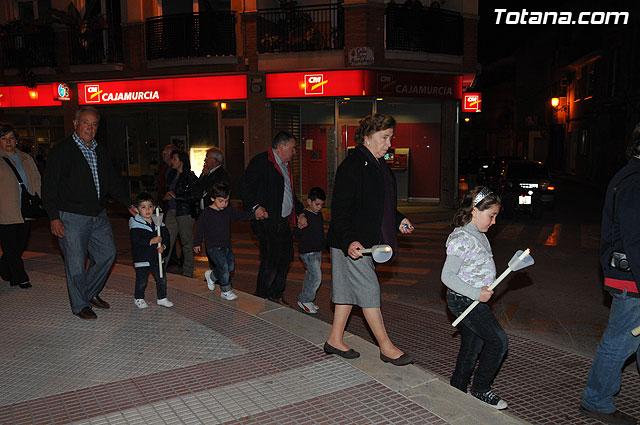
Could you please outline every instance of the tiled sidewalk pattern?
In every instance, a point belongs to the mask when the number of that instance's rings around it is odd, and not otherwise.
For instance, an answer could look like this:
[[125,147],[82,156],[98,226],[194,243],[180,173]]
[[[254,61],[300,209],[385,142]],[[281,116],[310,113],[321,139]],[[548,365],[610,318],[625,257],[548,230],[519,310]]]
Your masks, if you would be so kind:
[[236,310],[222,300],[207,300],[179,290],[171,290],[171,298],[177,304],[172,310],[153,305],[144,310],[137,309],[132,302],[132,276],[112,274],[103,295],[114,307],[109,310],[98,310],[98,321],[83,322],[70,315],[61,265],[27,260],[28,267],[37,262],[39,272],[31,272],[34,289],[21,292],[4,286],[0,290],[0,384],[0,424],[80,423],[103,424],[164,423],[347,424],[361,423],[414,424],[445,424],[443,420],[340,359],[325,355],[319,347],[249,314]]

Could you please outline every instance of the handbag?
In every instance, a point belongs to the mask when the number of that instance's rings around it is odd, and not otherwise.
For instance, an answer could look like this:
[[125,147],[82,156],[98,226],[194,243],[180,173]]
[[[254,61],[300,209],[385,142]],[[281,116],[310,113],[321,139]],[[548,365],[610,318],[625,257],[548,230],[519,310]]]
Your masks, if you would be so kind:
[[13,171],[21,187],[21,212],[24,219],[36,219],[45,216],[46,213],[43,208],[42,200],[38,194],[31,195],[28,191],[20,175],[15,167],[7,157],[3,158]]

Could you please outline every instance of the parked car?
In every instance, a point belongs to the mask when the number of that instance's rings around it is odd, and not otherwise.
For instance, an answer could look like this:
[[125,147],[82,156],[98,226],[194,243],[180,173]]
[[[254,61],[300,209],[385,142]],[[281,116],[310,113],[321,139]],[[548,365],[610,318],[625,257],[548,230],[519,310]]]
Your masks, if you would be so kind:
[[554,202],[554,192],[555,188],[551,181],[549,170],[542,162],[523,160],[505,160],[499,169],[498,176],[490,184],[493,190],[502,197],[502,211],[506,217],[517,211],[528,213],[535,217],[541,217],[543,209],[552,209]]

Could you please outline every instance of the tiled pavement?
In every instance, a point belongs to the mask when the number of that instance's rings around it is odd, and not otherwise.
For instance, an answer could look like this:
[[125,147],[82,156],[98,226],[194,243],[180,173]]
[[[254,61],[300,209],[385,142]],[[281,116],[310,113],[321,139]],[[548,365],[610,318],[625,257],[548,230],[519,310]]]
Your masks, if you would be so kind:
[[0,285],[0,424],[82,423],[87,424],[158,424],[163,423],[294,424],[516,424],[522,422],[504,412],[498,412],[451,388],[442,380],[417,366],[398,368],[377,360],[378,349],[356,336],[349,336],[349,343],[363,354],[361,358],[350,362],[324,354],[320,348],[328,332],[328,324],[298,312],[242,293],[236,302],[227,302],[209,292],[201,282],[173,275],[170,279],[170,296],[176,307],[169,309],[152,304],[145,310],[138,310],[132,303],[133,270],[130,266],[116,265],[102,294],[113,306],[108,310],[98,310],[98,321],[82,321],[71,315],[66,294],[61,257],[51,254],[26,253],[26,264],[34,287],[27,291]]

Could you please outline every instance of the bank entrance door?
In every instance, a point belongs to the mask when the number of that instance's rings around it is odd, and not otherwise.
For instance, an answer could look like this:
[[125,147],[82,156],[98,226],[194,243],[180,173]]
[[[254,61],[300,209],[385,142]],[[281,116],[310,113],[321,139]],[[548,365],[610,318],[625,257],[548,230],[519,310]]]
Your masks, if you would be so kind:
[[221,121],[220,148],[224,150],[225,156],[223,165],[231,175],[232,183],[232,199],[239,199],[239,190],[238,183],[244,171],[246,162],[245,159],[245,140],[247,139],[246,128],[246,119],[225,119]]

